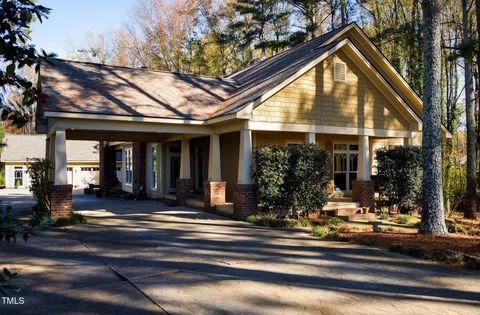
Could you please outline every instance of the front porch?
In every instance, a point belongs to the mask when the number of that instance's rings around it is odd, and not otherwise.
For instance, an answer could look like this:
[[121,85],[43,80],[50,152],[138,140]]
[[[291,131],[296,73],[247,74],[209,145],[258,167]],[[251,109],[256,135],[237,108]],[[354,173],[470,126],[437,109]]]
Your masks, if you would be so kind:
[[257,212],[255,189],[250,173],[254,147],[264,144],[294,145],[301,143],[315,143],[329,150],[332,156],[331,193],[333,197],[348,196],[360,207],[372,208],[374,194],[371,176],[374,169],[374,151],[377,147],[414,143],[410,132],[379,130],[341,130],[330,129],[328,133],[306,132],[300,129],[287,131],[276,130],[272,131],[247,122],[238,121],[234,124],[215,126],[191,126],[167,124],[143,124],[121,123],[102,125],[103,130],[97,127],[100,122],[86,120],[81,123],[70,119],[57,119],[47,138],[47,157],[54,161],[52,192],[52,218],[64,216],[71,208],[71,186],[67,184],[65,140],[98,140],[100,155],[100,185],[105,192],[120,190],[133,196],[144,196],[155,199],[175,199],[176,203],[210,209],[240,217]]

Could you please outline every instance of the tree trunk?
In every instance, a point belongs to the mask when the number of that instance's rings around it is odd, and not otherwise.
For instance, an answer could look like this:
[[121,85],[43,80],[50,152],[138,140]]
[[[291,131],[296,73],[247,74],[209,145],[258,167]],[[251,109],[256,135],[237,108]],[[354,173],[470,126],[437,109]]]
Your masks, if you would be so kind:
[[468,5],[467,0],[462,0],[462,10],[463,16],[462,20],[463,38],[463,49],[462,53],[464,61],[465,71],[464,69],[465,91],[466,123],[467,133],[467,174],[466,201],[465,218],[475,218],[476,208],[476,149],[475,115],[474,96],[473,86],[472,67],[473,55],[470,48],[471,42],[469,26],[470,26]]
[[423,134],[422,136],[423,154],[424,159],[423,166],[423,196],[422,219],[420,228],[420,232],[426,234],[441,235],[448,236],[448,231],[446,227],[444,215],[443,189],[442,178],[442,149],[441,126],[441,105],[440,101],[441,95],[440,89],[441,63],[441,32],[440,15],[441,7],[440,0],[425,0],[422,2],[424,26],[424,104]]

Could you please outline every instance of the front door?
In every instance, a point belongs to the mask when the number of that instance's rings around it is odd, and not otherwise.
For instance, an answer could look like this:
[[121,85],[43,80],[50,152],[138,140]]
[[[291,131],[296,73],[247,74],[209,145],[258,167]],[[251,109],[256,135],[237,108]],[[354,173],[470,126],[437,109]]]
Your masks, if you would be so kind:
[[333,171],[335,188],[336,188],[342,191],[350,191],[352,188],[352,182],[357,178],[358,164],[358,144],[334,144],[333,159]]
[[167,181],[168,193],[176,193],[176,181],[180,175],[180,150],[181,150],[179,146],[170,146],[168,150],[167,168]]

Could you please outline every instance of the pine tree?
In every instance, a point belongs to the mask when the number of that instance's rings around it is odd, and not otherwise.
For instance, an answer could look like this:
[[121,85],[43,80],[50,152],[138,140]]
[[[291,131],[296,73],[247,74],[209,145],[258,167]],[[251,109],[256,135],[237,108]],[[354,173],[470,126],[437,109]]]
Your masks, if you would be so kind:
[[424,26],[424,63],[429,66],[424,67],[424,92],[423,131],[422,140],[424,160],[423,165],[423,183],[422,181],[423,199],[422,217],[420,231],[425,234],[441,235],[445,236],[449,234],[445,224],[443,195],[442,174],[442,149],[441,126],[441,105],[440,101],[441,97],[440,85],[441,71],[441,24],[440,15],[441,5],[440,0],[425,0],[422,2]]

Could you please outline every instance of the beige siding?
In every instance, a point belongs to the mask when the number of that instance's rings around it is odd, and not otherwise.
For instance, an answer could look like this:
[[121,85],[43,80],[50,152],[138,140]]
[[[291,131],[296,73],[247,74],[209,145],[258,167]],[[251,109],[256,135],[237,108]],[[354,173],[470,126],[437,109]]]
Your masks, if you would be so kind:
[[[328,126],[370,128],[400,130],[408,130],[408,123],[385,97],[344,53],[340,51],[319,64],[260,105],[253,111],[253,120],[257,121],[323,125]],[[345,62],[347,66],[346,82],[337,82],[333,80],[333,61]]]
[[227,201],[232,201],[234,188],[237,182],[238,176],[239,147],[240,136],[239,132],[234,132],[232,133],[224,134],[220,135],[221,166],[222,181],[223,180],[227,182],[226,189],[226,197]]

